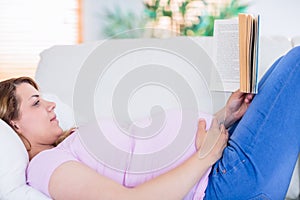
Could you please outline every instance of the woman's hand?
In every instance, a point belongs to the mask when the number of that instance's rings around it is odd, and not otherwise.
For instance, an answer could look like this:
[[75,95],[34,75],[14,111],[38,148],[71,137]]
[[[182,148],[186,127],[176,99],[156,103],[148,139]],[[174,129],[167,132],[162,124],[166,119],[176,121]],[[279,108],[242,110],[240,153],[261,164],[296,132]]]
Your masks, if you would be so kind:
[[217,160],[221,158],[223,150],[227,146],[228,138],[228,132],[223,124],[219,124],[218,120],[214,118],[211,125],[210,129],[206,131],[206,121],[204,120],[199,120],[197,133],[196,140],[196,145],[198,152],[199,159],[203,159],[204,158],[208,159],[211,164],[214,164]]
[[244,93],[238,90],[233,93],[232,94],[228,100],[225,107],[225,125],[227,128],[231,126],[231,125],[242,117],[246,111],[250,104],[254,96],[254,94]]

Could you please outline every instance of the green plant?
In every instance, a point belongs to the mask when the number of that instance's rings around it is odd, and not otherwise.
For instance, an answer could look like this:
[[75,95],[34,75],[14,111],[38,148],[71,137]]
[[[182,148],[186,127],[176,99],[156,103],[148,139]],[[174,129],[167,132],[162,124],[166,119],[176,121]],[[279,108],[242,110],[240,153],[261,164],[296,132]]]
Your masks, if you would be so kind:
[[[203,36],[213,36],[214,21],[217,19],[226,19],[238,16],[238,14],[246,11],[248,6],[247,4],[242,4],[237,0],[231,0],[231,2],[220,7],[216,5],[216,10],[218,14],[213,15],[205,10],[208,6],[212,6],[207,1],[203,0],[186,0],[178,4],[178,8],[176,15],[180,14],[183,20],[181,22],[177,22],[174,18],[174,11],[170,8],[173,1],[172,0],[168,0],[165,4],[161,5],[161,0],[151,0],[145,2],[145,13],[149,20],[154,22],[158,20],[162,16],[166,17],[170,17],[172,21],[175,21],[179,27],[178,31],[180,35]],[[193,17],[199,18],[193,23],[189,23],[187,25],[185,17],[189,11],[189,6],[197,1],[198,3],[202,3],[203,7],[198,9],[203,13],[200,15],[196,15]]]
[[106,10],[104,16],[105,24],[102,30],[102,34],[107,37],[122,38],[136,38],[141,37],[142,33],[140,29],[144,27],[145,22],[144,18],[131,11],[123,11],[120,7],[116,6],[113,10]]
[[[239,0],[230,0],[229,3],[222,3],[222,5],[214,4],[204,0],[183,0],[179,3],[175,3],[178,1],[166,0],[148,0],[144,2],[144,11],[139,15],[131,11],[122,11],[119,6],[112,10],[106,10],[105,17],[106,24],[103,29],[103,33],[106,37],[125,38],[135,38],[143,36],[143,28],[157,28],[157,25],[162,17],[167,17],[170,21],[172,30],[176,30],[176,35],[195,36],[213,36],[214,22],[217,19],[226,19],[238,16],[239,13],[247,12],[248,4],[241,4]],[[197,11],[198,14],[194,15],[192,21],[187,17],[191,12],[191,8]],[[210,13],[208,8],[215,8],[215,13]],[[191,5],[196,3],[201,4],[201,7],[191,6]],[[175,6],[178,10],[171,9]],[[166,27],[167,29],[171,27]]]

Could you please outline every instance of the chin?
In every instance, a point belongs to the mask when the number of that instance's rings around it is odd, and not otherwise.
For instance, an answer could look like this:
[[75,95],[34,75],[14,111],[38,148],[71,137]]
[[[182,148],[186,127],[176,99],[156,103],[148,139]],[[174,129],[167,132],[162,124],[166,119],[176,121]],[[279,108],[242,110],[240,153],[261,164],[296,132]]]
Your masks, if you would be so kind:
[[63,130],[60,126],[59,128],[59,132],[58,130],[60,136],[61,135],[62,135],[64,131]]
[[53,128],[52,126],[52,131],[51,131],[53,135],[57,135],[55,136],[60,137],[63,133],[63,129],[62,128],[58,126],[59,127]]

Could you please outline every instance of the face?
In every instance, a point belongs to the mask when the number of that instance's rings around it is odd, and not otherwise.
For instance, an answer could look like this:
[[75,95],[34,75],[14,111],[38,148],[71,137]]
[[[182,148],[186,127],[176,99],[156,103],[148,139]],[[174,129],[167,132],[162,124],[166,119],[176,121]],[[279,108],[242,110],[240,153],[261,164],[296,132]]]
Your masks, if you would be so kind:
[[16,131],[23,135],[29,140],[32,145],[48,145],[53,144],[62,133],[62,129],[60,128],[58,120],[56,119],[56,115],[54,111],[55,103],[47,101],[41,98],[38,91],[34,87],[27,83],[23,83],[18,85],[16,89],[16,94],[19,99],[20,109],[19,108],[20,115],[19,119],[12,121],[17,126]]

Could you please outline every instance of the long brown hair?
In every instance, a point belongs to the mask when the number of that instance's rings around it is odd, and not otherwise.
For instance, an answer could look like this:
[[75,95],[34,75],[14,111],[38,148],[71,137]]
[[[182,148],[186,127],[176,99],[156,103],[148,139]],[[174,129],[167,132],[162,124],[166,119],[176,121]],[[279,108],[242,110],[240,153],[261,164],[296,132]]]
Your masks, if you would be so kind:
[[[17,78],[13,78],[0,82],[0,118],[8,124],[11,128],[15,130],[15,128],[11,123],[12,120],[16,120],[19,119],[20,111],[19,113],[20,105],[20,100],[16,94],[16,87],[21,84],[23,83],[27,83],[34,87],[37,90],[39,90],[37,83],[31,78],[29,77],[19,77]],[[71,128],[63,133],[60,137],[53,145],[55,145],[55,146],[74,131],[74,128]],[[29,151],[31,150],[31,145],[28,139],[23,136],[24,135],[18,134],[22,140],[28,152]]]

